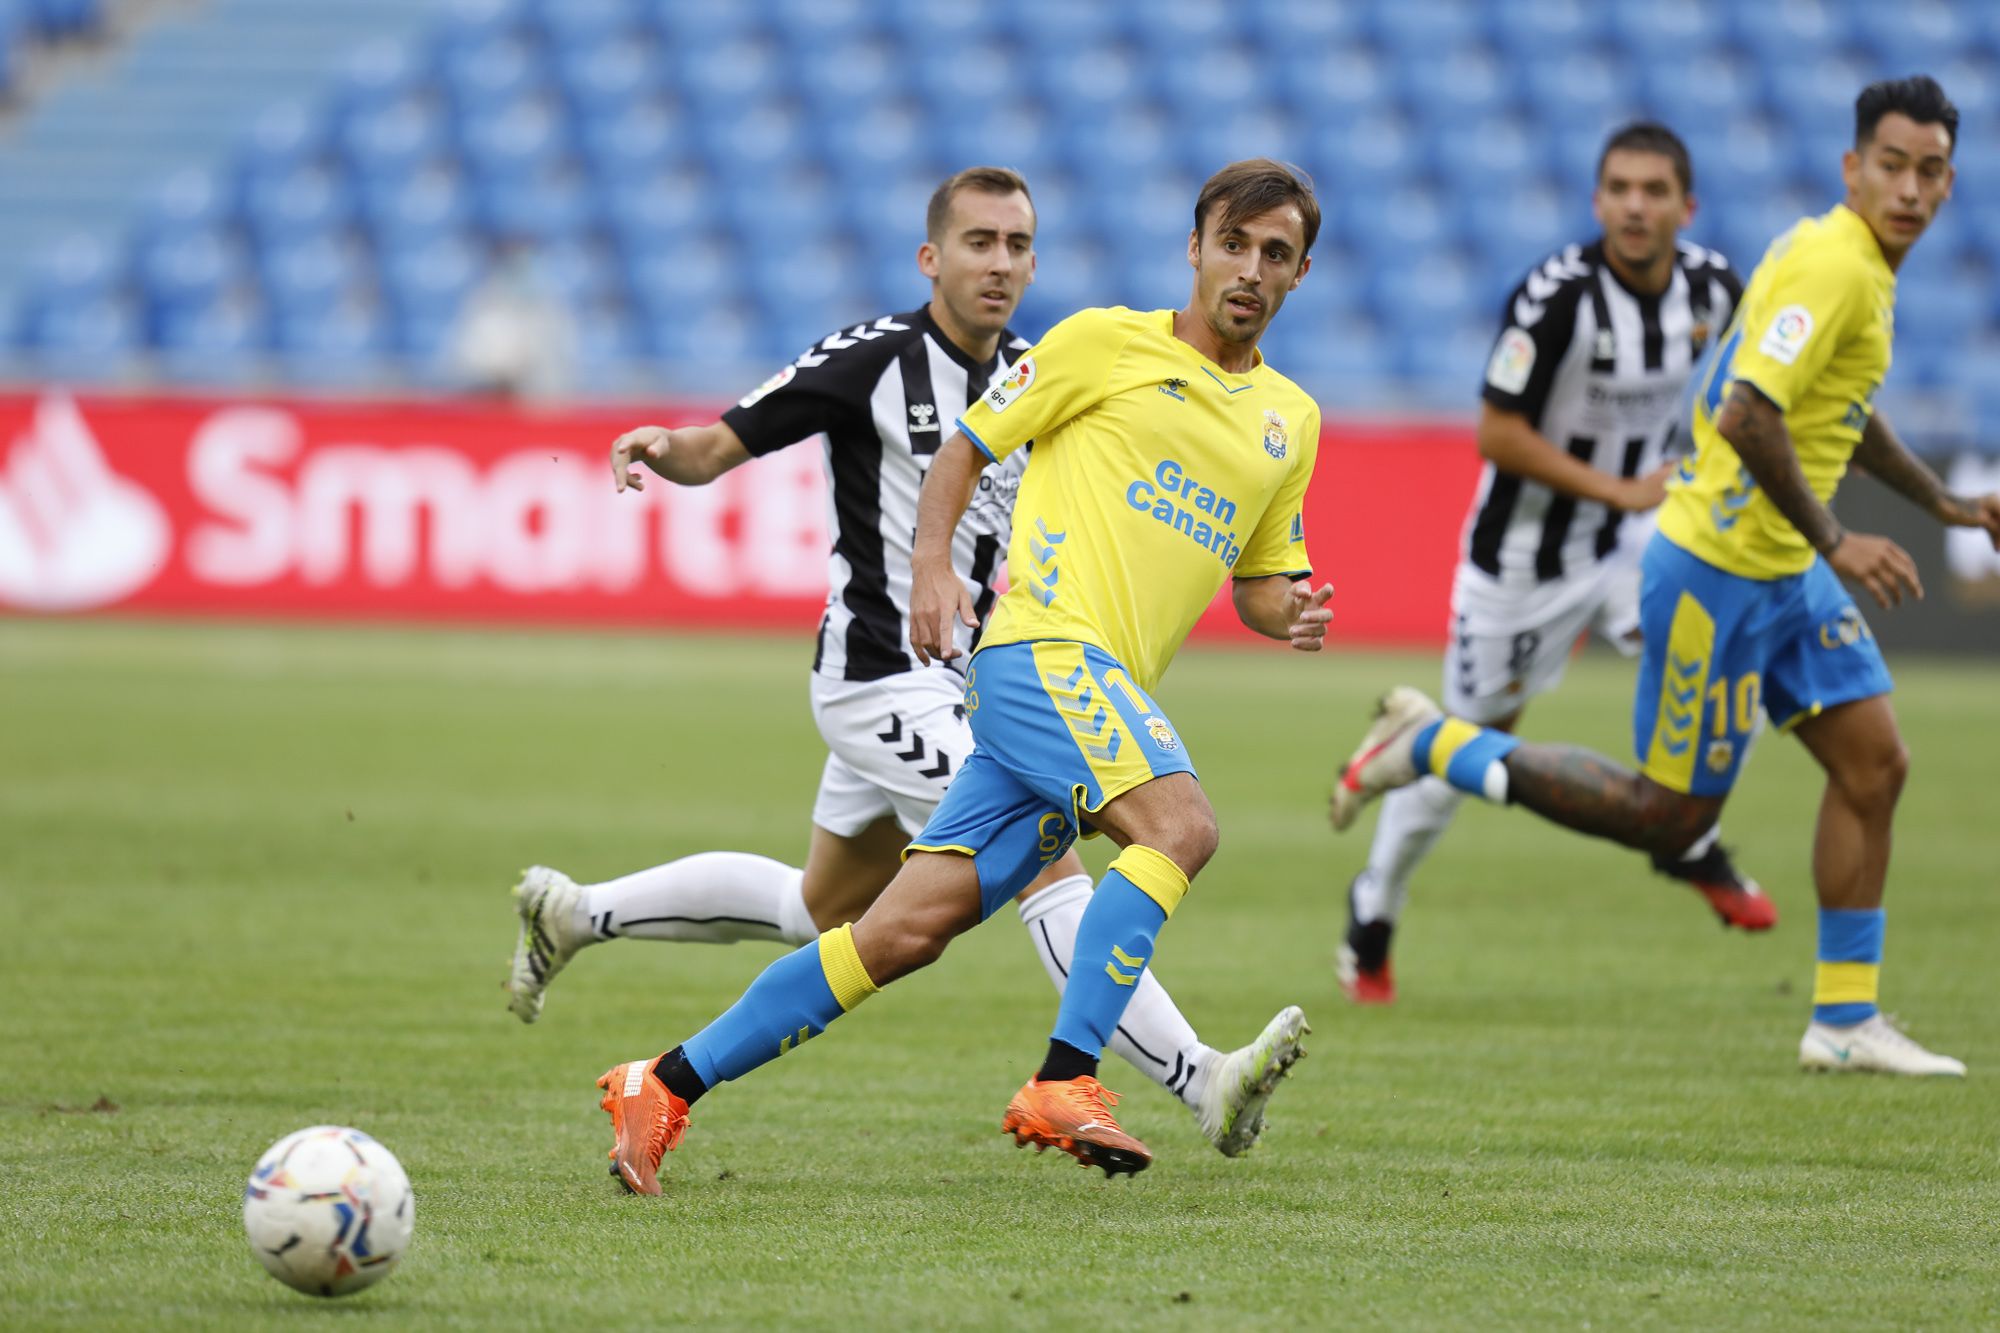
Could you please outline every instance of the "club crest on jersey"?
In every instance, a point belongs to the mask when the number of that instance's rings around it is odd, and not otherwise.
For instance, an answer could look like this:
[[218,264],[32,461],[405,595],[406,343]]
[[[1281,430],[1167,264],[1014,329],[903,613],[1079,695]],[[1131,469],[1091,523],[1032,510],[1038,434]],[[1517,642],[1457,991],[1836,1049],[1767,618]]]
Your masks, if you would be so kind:
[[1274,410],[1266,409],[1264,415],[1263,445],[1267,453],[1275,459],[1283,459],[1286,455],[1289,437],[1285,420]]
[[1170,726],[1163,717],[1153,715],[1144,719],[1145,725],[1156,746],[1164,751],[1171,752],[1179,749],[1179,743]]
[[1510,326],[1500,337],[1491,356],[1487,370],[1487,383],[1503,393],[1518,395],[1525,391],[1536,357],[1536,346],[1531,336],[1523,329]]
[[740,400],[738,404],[739,408],[748,409],[773,392],[785,386],[796,376],[798,367],[794,364],[788,364]]
[[1015,364],[1007,375],[987,390],[985,400],[990,410],[996,414],[1003,412],[1024,392],[1033,384],[1036,371],[1033,357],[1024,357]]
[[1725,739],[1711,741],[1706,750],[1706,763],[1711,772],[1719,774],[1727,772],[1734,758],[1733,742]]
[[937,431],[939,427],[935,419],[936,409],[934,405],[929,403],[911,403],[908,408],[910,420],[909,428],[912,433]]
[[1786,365],[1793,364],[1813,332],[1814,324],[1811,312],[1802,305],[1792,305],[1783,308],[1777,313],[1759,343],[1759,351],[1771,359]]
[[1705,349],[1711,334],[1711,325],[1705,318],[1694,323],[1690,333],[1691,346],[1694,356],[1699,357]]

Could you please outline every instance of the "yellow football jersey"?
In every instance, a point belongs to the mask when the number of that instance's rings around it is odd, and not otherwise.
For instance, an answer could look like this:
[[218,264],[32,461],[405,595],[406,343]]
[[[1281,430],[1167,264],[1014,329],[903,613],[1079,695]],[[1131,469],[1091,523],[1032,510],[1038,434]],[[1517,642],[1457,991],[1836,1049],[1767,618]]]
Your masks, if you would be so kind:
[[1830,500],[1858,443],[1891,360],[1895,278],[1870,227],[1844,204],[1817,218],[1803,219],[1773,243],[1755,271],[1694,403],[1694,453],[1671,484],[1658,526],[1669,539],[1706,562],[1738,575],[1769,579],[1801,573],[1812,564],[1816,553],[1752,479],[1713,422],[1735,381],[1750,382],[1782,411],[1806,480],[1822,502]]
[[1032,441],[1034,450],[1017,499],[1009,556],[1009,584],[981,641],[986,645],[1039,640],[1073,640],[1097,646],[1120,660],[1143,688],[1152,688],[1225,578],[1311,573],[1303,541],[1302,501],[1316,457],[1321,415],[1313,399],[1261,360],[1246,374],[1227,373],[1172,334],[1174,311],[1139,312],[1116,307],[1085,310],[1061,322],[957,421],[959,428],[996,461]]

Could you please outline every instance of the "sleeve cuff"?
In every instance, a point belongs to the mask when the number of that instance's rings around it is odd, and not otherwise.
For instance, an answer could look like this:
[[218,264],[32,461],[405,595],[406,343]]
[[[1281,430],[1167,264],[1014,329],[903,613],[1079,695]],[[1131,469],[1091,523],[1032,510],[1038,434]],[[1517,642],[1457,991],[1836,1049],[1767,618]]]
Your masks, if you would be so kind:
[[1271,570],[1259,572],[1252,572],[1232,571],[1232,579],[1255,579],[1273,577],[1285,577],[1295,582],[1312,576],[1312,571],[1309,567],[1304,569]]
[[1772,392],[1752,377],[1733,372],[1727,377],[1731,383],[1739,383],[1747,385],[1772,404],[1781,414],[1789,411],[1789,405],[1782,396]]
[[992,449],[966,423],[963,418],[955,418],[954,423],[957,429],[967,437],[983,455],[993,462],[999,461]]

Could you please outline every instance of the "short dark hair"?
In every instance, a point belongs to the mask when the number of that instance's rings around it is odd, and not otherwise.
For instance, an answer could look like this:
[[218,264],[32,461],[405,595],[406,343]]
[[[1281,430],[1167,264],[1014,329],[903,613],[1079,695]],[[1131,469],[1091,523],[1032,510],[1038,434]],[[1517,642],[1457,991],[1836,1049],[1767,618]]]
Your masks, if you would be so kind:
[[1258,215],[1286,204],[1297,206],[1304,224],[1304,248],[1300,255],[1309,253],[1321,226],[1321,211],[1310,178],[1302,170],[1269,158],[1255,158],[1232,163],[1213,174],[1200,190],[1194,209],[1195,232],[1199,236],[1212,209],[1219,203],[1223,208],[1217,224],[1220,231],[1229,231]]
[[1919,125],[1942,124],[1949,134],[1951,151],[1955,149],[1959,126],[1959,112],[1934,77],[1920,74],[1901,79],[1876,81],[1864,88],[1856,100],[1855,146],[1857,150],[1869,144],[1882,117],[1893,112],[1901,113]]
[[932,194],[926,210],[926,238],[934,245],[942,240],[952,203],[960,192],[972,190],[1003,196],[1018,192],[1027,197],[1032,211],[1034,206],[1031,193],[1025,179],[1018,173],[1008,168],[991,166],[975,166],[958,172],[942,182]]
[[1618,129],[1607,140],[1598,159],[1596,176],[1600,182],[1610,155],[1615,151],[1649,152],[1670,158],[1684,194],[1692,194],[1693,176],[1691,157],[1685,144],[1673,130],[1661,123],[1649,121],[1631,122]]

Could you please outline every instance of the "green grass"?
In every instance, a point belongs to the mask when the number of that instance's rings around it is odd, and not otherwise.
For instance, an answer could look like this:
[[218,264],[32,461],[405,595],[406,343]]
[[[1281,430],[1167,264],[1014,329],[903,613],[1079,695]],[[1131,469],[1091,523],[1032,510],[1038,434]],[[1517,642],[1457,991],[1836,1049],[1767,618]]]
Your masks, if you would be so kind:
[[[1210,1041],[1233,1046],[1294,1000],[1314,1019],[1311,1055],[1273,1103],[1267,1144],[1246,1160],[1221,1160],[1167,1096],[1115,1062],[1106,1069],[1157,1164],[1128,1182],[1018,1152],[996,1130],[1002,1104],[1039,1055],[1054,1005],[1011,910],[810,1047],[705,1100],[659,1200],[624,1197],[605,1173],[595,1074],[685,1036],[732,998],[776,950],[624,943],[588,954],[555,987],[543,1022],[524,1030],[502,1008],[512,872],[538,858],[593,878],[715,846],[800,857],[821,753],[804,704],[805,642],[0,623],[0,1325],[27,1327],[352,1327],[937,1326],[1965,1326],[2000,1322],[1995,1260],[2000,976],[1993,966],[1997,698],[1990,667],[1902,662],[1899,704],[1917,760],[1899,824],[1885,997],[1927,1041],[1972,1063],[1968,1081],[1923,1083],[1796,1073],[1814,950],[1807,850],[1819,783],[1796,744],[1764,742],[1725,822],[1785,915],[1771,936],[1724,934],[1697,900],[1619,850],[1546,828],[1520,812],[1468,808],[1423,874],[1399,947],[1401,1004],[1358,1012],[1338,1000],[1329,965],[1367,828],[1336,841],[1322,821],[1325,784],[1376,690],[1400,677],[1432,683],[1434,658],[1190,652],[1159,692],[1200,763],[1223,825],[1223,848],[1163,941],[1159,972]],[[416,1241],[400,1273],[348,1302],[314,1303],[269,1280],[242,1241],[240,1182],[269,1141],[320,1120],[362,1125],[401,1155],[419,1195]],[[1592,657],[1530,715],[1530,731],[1625,753],[1630,668]]]

